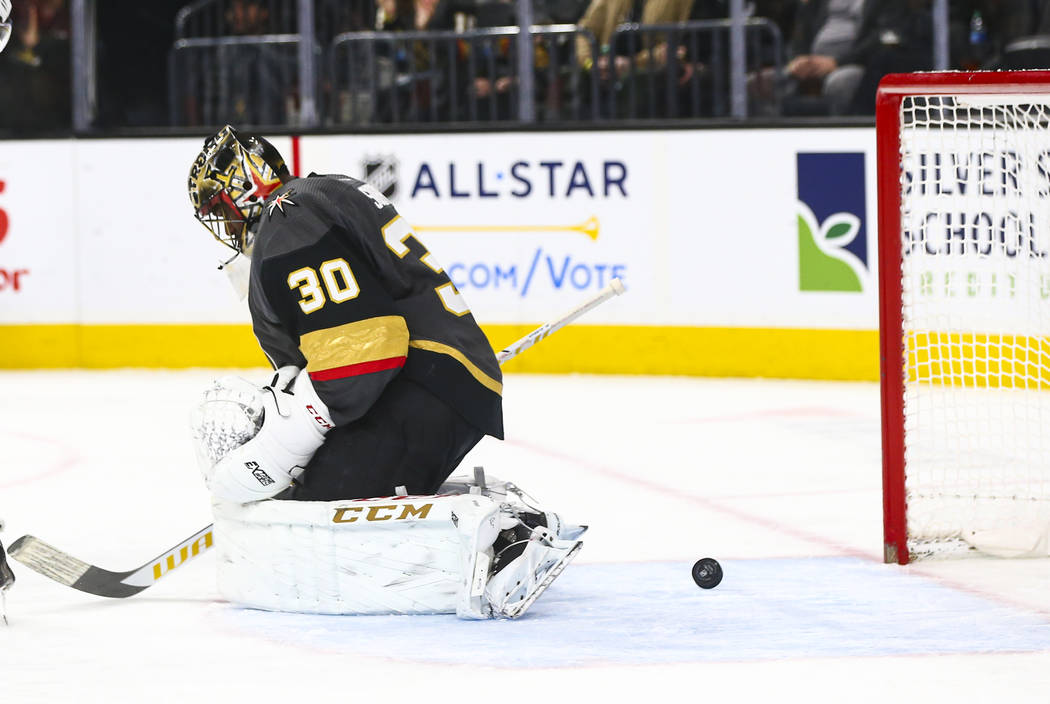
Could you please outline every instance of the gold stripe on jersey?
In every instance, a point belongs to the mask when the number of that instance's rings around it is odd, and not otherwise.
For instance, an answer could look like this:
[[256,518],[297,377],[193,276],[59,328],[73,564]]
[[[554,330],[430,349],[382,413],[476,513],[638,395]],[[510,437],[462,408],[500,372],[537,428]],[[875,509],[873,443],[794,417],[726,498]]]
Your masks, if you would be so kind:
[[402,316],[382,316],[306,333],[300,337],[300,348],[307,361],[306,372],[311,373],[358,364],[406,356],[409,334],[406,322]]
[[409,341],[409,347],[447,355],[455,359],[481,384],[498,395],[502,396],[502,384],[488,375],[467,358],[464,354],[454,347],[434,341],[413,339]]

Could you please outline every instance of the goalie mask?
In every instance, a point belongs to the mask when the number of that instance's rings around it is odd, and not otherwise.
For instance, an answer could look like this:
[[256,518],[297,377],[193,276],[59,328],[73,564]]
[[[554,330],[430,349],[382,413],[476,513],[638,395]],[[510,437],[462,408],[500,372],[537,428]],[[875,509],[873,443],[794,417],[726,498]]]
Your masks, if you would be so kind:
[[191,168],[188,188],[195,215],[216,239],[241,254],[250,254],[255,228],[262,213],[264,202],[290,175],[283,159],[274,147],[265,139],[252,135],[240,135],[229,125],[205,141],[204,147]]
[[11,34],[11,25],[10,21],[11,7],[11,0],[0,0],[0,53],[7,44]]

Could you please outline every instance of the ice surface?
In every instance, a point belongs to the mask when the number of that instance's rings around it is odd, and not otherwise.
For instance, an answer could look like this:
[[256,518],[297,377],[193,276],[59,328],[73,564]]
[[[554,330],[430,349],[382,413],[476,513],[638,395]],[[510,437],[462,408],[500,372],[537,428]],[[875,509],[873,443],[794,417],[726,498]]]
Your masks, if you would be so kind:
[[[14,563],[18,581],[8,596],[9,628],[0,627],[0,702],[247,701],[385,700],[400,701],[651,701],[662,693],[682,700],[839,702],[1050,701],[1050,560],[967,559],[902,568],[880,564],[881,508],[877,386],[772,381],[517,375],[505,380],[507,442],[485,441],[463,463],[516,483],[567,518],[591,525],[579,557],[523,619],[513,622],[463,622],[451,617],[319,617],[235,609],[217,598],[212,554],[186,565],[143,594],[124,600],[103,600],[49,582]],[[173,372],[0,372],[0,516],[7,522],[3,543],[29,532],[87,561],[115,571],[137,566],[211,521],[189,439],[188,415],[199,393],[219,371]],[[690,579],[691,563],[707,555],[722,561],[726,579],[714,590],[699,590]],[[242,373],[261,382],[266,373],[250,369]]]

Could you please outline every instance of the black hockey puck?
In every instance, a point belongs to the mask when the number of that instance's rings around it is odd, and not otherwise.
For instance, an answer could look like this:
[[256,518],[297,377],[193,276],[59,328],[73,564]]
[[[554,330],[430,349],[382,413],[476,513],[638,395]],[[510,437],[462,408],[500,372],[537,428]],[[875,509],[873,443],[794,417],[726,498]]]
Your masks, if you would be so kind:
[[721,581],[723,576],[723,572],[719,563],[714,558],[702,558],[695,563],[692,568],[692,576],[697,585],[704,589],[711,589],[717,586]]

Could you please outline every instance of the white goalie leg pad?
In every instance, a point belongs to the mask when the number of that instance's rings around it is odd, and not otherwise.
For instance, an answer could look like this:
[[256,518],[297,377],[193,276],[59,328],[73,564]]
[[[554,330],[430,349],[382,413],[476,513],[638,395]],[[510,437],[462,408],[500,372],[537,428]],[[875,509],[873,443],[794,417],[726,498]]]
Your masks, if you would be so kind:
[[474,476],[460,475],[452,476],[441,485],[438,491],[438,495],[453,494],[481,494],[504,505],[516,514],[531,513],[544,516],[547,529],[554,533],[557,538],[565,540],[576,540],[587,530],[587,526],[566,523],[559,514],[542,509],[534,499],[512,482],[507,482],[491,476],[486,476],[482,469],[477,467]]
[[[485,496],[461,496],[402,497],[330,502],[263,501],[250,504],[214,503],[219,592],[233,604],[269,610],[334,614],[420,614],[455,613],[463,583],[463,544],[459,529],[469,521],[498,511],[498,504]],[[454,523],[453,514],[462,517]]]
[[[513,484],[456,479],[441,489],[465,492],[451,495],[407,496],[331,502],[264,501],[248,504],[218,502],[213,505],[220,593],[233,604],[270,610],[333,614],[456,614],[464,619],[513,618],[520,616],[553,581],[581,546],[577,539],[586,527],[567,525],[554,513],[538,511]],[[505,530],[529,536],[525,550],[493,575],[494,545]],[[530,513],[530,526],[540,514],[549,528],[523,529],[521,517]]]
[[477,494],[462,495],[458,512],[452,517],[458,529],[462,547],[462,578],[456,606],[456,613],[462,619],[486,619],[494,617],[488,603],[485,593],[491,572],[493,557],[493,544],[501,531],[513,528],[519,524],[518,519],[504,507],[487,497]]

